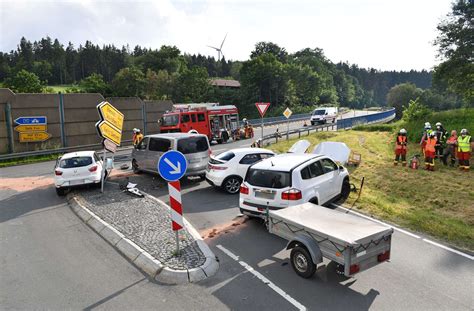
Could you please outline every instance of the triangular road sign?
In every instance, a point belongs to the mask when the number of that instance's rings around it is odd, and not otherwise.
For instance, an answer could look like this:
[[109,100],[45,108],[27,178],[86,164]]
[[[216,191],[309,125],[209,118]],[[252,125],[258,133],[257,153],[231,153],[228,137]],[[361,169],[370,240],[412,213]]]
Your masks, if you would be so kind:
[[270,103],[257,103],[255,104],[262,118],[265,114],[270,105]]

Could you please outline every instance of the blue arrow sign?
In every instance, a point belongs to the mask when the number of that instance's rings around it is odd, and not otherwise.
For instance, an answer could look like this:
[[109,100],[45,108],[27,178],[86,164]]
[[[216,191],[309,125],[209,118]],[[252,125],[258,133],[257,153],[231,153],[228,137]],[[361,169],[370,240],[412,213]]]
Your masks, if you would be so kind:
[[15,123],[19,125],[42,125],[47,124],[47,117],[45,116],[31,116],[29,117],[20,117],[14,120]]
[[159,160],[157,169],[162,178],[168,181],[174,181],[178,180],[183,177],[187,169],[187,161],[185,157],[181,152],[175,151],[168,151],[161,156]]

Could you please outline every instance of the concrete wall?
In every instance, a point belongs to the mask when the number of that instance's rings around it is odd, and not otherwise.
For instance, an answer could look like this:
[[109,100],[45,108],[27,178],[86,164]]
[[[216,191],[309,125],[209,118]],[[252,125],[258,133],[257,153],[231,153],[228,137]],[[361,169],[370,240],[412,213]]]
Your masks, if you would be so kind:
[[[47,116],[47,132],[53,136],[44,143],[19,143],[19,133],[13,130],[13,152],[20,152],[43,149],[52,149],[62,147],[69,147],[99,143],[101,140],[96,131],[95,125],[99,118],[96,107],[100,102],[107,100],[124,114],[124,125],[122,137],[122,144],[128,144],[124,141],[131,140],[133,127],[140,128],[149,134],[160,132],[157,121],[166,110],[171,110],[172,101],[143,101],[139,98],[115,97],[105,99],[101,94],[63,94],[64,120],[64,127],[66,146],[63,146],[61,138],[60,99],[60,94],[15,94],[7,89],[0,89],[0,153],[8,153],[8,134],[6,118],[11,117],[12,121],[19,117],[26,116]],[[6,113],[6,105],[10,103],[11,113],[8,117]],[[17,125],[12,122],[12,129]],[[143,118],[146,114],[146,125]]]

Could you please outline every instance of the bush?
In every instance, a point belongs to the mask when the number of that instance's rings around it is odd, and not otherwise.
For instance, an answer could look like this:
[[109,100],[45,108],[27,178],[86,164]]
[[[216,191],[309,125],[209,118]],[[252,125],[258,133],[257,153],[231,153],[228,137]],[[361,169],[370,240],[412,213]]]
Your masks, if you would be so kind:
[[429,116],[433,113],[430,109],[419,102],[419,98],[414,99],[416,100],[410,100],[408,106],[409,107],[404,107],[402,120],[408,122],[413,121],[417,121],[429,118]]
[[37,75],[34,74],[25,70],[21,70],[14,76],[5,80],[4,85],[8,88],[17,93],[41,93],[43,89],[43,85]]

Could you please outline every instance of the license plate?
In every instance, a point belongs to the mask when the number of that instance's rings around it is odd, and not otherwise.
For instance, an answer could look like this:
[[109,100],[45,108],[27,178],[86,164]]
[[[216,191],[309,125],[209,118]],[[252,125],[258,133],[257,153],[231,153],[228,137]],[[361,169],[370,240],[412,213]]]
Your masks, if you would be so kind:
[[71,182],[70,180],[70,185],[79,185],[84,183],[84,180],[72,180]]
[[189,163],[196,163],[200,162],[200,159],[191,159],[190,158]]
[[274,199],[275,194],[274,191],[268,190],[255,190],[255,197],[259,198],[270,199]]

